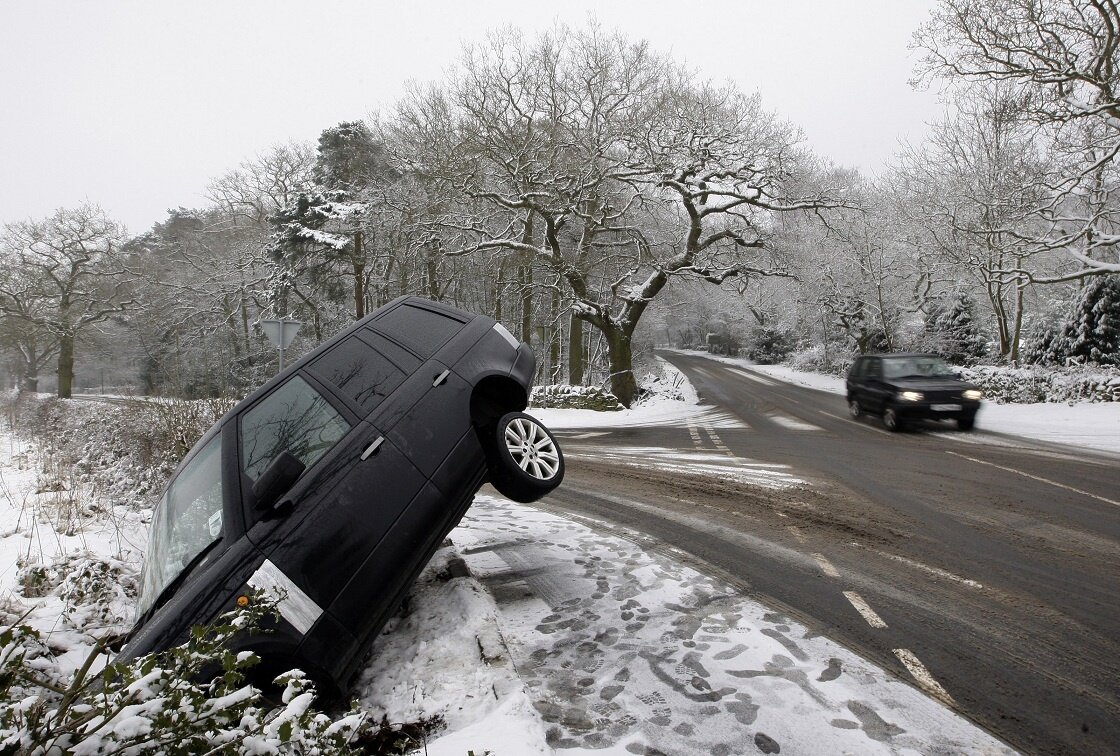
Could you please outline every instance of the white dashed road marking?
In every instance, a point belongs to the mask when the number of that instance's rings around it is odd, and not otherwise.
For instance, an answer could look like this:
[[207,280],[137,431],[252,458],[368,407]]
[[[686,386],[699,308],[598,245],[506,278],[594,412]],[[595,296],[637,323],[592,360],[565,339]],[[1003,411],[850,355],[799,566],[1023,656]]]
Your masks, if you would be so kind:
[[774,386],[778,385],[776,382],[746,371],[733,368],[728,368],[729,371],[756,382],[763,385],[770,386]]
[[975,589],[982,589],[983,585],[977,581],[965,578],[943,569],[925,564],[899,555],[886,552],[866,546],[857,542],[851,542],[852,546],[870,551],[882,557],[896,561],[939,577],[953,581]]
[[1034,480],[1067,490],[1116,506],[1120,506],[1120,501],[1110,499],[1070,486],[1024,472],[1016,469],[977,459],[953,452],[949,451],[947,454],[965,459],[978,464],[989,466],[1019,475]]
[[900,648],[892,650],[918,683],[920,687],[930,695],[948,705],[953,706],[955,702],[951,695],[940,685],[916,656],[907,649]]
[[887,625],[871,607],[866,602],[858,593],[851,591],[846,591],[842,593],[871,627],[879,629],[887,628]]
[[817,431],[822,430],[820,427],[806,422],[793,417],[777,413],[770,413],[769,417],[772,421],[781,426],[791,430],[806,431]]
[[816,561],[825,575],[832,578],[838,578],[840,577],[839,573],[835,567],[828,559],[821,554],[817,553],[813,553],[813,557]]

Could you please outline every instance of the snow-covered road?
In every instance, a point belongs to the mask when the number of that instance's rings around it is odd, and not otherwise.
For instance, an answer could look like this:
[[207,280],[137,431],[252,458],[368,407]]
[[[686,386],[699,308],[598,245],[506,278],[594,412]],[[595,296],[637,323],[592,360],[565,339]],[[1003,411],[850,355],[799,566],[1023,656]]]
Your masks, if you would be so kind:
[[715,756],[749,752],[751,742],[762,753],[890,753],[913,748],[914,752],[999,752],[1000,745],[935,702],[821,636],[671,557],[576,522],[504,501],[481,498],[455,534],[471,568],[498,599],[503,631],[516,665],[547,725],[550,747],[608,749],[620,753],[709,753]]

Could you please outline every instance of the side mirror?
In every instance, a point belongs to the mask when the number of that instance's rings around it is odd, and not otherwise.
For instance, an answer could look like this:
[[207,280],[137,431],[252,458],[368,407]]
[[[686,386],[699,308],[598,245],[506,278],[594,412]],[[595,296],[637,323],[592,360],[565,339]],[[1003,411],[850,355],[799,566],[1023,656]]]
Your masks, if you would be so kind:
[[256,510],[266,510],[272,508],[281,497],[289,490],[305,469],[305,465],[287,450],[274,457],[269,466],[253,486],[253,490]]

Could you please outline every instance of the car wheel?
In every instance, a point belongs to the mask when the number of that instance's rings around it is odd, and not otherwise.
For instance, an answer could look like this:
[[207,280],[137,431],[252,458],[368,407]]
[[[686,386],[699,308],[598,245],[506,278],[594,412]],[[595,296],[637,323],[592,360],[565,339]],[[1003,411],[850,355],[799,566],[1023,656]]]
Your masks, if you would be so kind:
[[858,419],[863,414],[863,410],[858,401],[859,400],[852,399],[849,403],[849,414],[854,419]]
[[957,418],[957,425],[960,430],[965,431],[971,430],[974,426],[975,420],[975,414],[968,414],[966,415],[962,415]]
[[897,432],[903,430],[903,421],[899,418],[895,409],[888,406],[884,411],[883,416],[883,424],[890,432]]
[[555,438],[547,428],[535,418],[520,412],[511,412],[502,416],[492,430],[489,450],[491,483],[503,495],[515,501],[526,503],[538,500],[556,488],[563,479],[564,471],[563,455]]

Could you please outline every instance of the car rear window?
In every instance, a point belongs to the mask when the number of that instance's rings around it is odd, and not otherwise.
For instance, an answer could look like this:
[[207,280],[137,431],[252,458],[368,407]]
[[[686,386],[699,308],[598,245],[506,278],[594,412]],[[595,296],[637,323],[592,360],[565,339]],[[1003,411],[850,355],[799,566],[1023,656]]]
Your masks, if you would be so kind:
[[376,327],[425,358],[429,357],[452,338],[464,325],[462,321],[445,314],[405,304],[397,307],[376,320]]
[[351,426],[310,384],[297,375],[245,412],[241,420],[241,463],[243,471],[255,482],[278,454],[287,450],[309,468],[348,432]]
[[330,384],[355,401],[367,412],[371,411],[405,379],[407,373],[385,355],[357,336],[351,336],[338,344],[311,364],[310,369],[317,377]]

